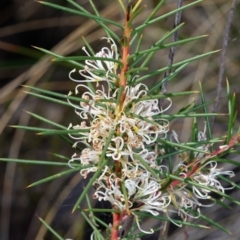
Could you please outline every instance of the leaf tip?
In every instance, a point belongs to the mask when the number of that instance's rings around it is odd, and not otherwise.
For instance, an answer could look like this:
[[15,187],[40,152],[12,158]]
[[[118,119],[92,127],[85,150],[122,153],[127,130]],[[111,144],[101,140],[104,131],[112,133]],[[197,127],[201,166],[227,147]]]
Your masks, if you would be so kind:
[[199,225],[200,227],[206,229],[210,229],[211,227],[204,225]]
[[32,45],[30,46],[36,49],[41,49],[39,47]]
[[43,219],[39,216],[37,215],[39,214],[35,214],[38,219],[42,222],[43,222]]

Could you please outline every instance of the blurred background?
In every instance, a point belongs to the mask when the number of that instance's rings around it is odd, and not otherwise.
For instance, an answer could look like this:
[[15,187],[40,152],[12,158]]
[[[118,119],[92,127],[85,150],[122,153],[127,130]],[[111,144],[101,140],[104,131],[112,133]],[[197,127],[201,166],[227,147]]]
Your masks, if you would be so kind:
[[[0,2],[0,137],[0,157],[52,161],[60,161],[53,153],[60,154],[69,158],[75,151],[60,138],[38,136],[33,132],[13,129],[9,125],[26,125],[46,128],[50,126],[30,116],[26,111],[30,111],[63,125],[68,126],[70,122],[77,124],[78,119],[72,108],[62,106],[27,95],[22,85],[29,85],[65,94],[74,89],[75,84],[68,79],[68,73],[74,67],[69,64],[51,61],[52,58],[33,48],[35,46],[47,49],[64,56],[86,55],[81,49],[84,44],[82,37],[83,35],[97,53],[103,43],[99,39],[105,34],[93,21],[86,18],[50,8],[32,0],[6,0]],[[25,188],[36,181],[65,170],[67,167],[58,167],[0,162],[0,240],[26,240],[55,239],[39,221],[38,216],[42,218],[56,230],[63,237],[78,240],[89,239],[90,231],[79,213],[71,214],[72,208],[84,185],[80,174],[66,175],[53,181],[31,188]],[[222,48],[223,35],[232,1],[218,0],[206,0],[182,13],[182,22],[186,22],[179,32],[179,39],[206,34],[210,36],[195,42],[176,48],[174,63],[202,53]],[[207,100],[215,99],[219,76],[220,52],[191,64],[180,73],[173,82],[168,85],[168,92],[198,90],[201,81]],[[178,228],[171,226],[165,235],[170,240],[183,239],[187,240],[208,239],[240,239],[239,218],[239,206],[231,205],[232,209],[228,210],[217,207],[204,209],[203,213],[224,225],[234,235],[230,236],[215,228],[205,230],[194,228]],[[226,85],[225,78],[229,80],[231,87],[231,91],[236,93],[237,97],[236,111],[240,110],[240,85],[239,81],[240,65],[240,27],[239,23],[240,13],[239,3],[235,10],[230,32],[225,65],[224,81],[220,101],[220,112],[227,113]],[[156,24],[152,25],[144,31],[143,49],[149,47],[168,31],[172,30],[174,22],[174,15]],[[99,0],[94,2],[103,16],[123,24],[123,15],[117,0]],[[171,128],[178,132],[181,141],[187,141],[190,121],[183,120],[172,123]],[[150,71],[167,65],[168,59],[168,49],[157,53],[149,67]],[[217,118],[214,130],[216,137],[226,133],[228,116],[222,116]],[[159,1],[155,0],[145,0],[146,10],[137,19],[135,23],[142,22]],[[192,95],[189,99],[183,98],[173,99],[173,106],[170,111],[175,112],[193,100]],[[177,0],[168,0],[158,13],[160,15],[177,8]],[[82,6],[93,13],[91,6],[87,0],[75,0]],[[158,80],[163,78],[163,74],[147,81],[147,85],[151,85]],[[66,7],[71,7],[66,0],[51,0]],[[144,237],[144,239],[163,239],[158,233],[153,236]],[[235,190],[230,192],[233,197],[240,200],[239,192]],[[106,222],[110,221],[110,215],[101,215]],[[121,32],[113,26],[111,27],[121,37]],[[236,121],[236,127],[239,127],[239,116]],[[239,173],[234,180],[239,183]],[[232,156],[236,161],[240,157]],[[185,0],[184,4],[192,2]],[[198,102],[198,96],[193,97]],[[236,174],[240,169],[235,169]],[[194,222],[200,223],[199,219]]]

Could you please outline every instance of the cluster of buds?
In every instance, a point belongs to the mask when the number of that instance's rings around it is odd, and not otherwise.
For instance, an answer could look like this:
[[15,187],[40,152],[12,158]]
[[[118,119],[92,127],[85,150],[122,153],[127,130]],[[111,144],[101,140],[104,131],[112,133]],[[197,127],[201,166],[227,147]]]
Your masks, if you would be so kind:
[[[160,108],[158,99],[148,94],[148,87],[142,83],[134,84],[133,80],[122,89],[118,84],[119,55],[115,42],[109,38],[105,38],[110,44],[110,48],[104,47],[94,56],[103,58],[99,60],[86,60],[85,70],[78,71],[83,79],[77,80],[72,77],[74,70],[69,73],[70,79],[80,83],[76,86],[75,93],[85,90],[81,97],[83,101],[78,105],[69,102],[75,109],[81,120],[80,124],[74,126],[70,124],[69,129],[79,129],[79,133],[70,135],[76,141],[74,147],[81,142],[87,147],[80,153],[75,153],[69,163],[70,167],[74,161],[79,161],[85,168],[81,170],[81,174],[85,179],[89,173],[99,171],[98,167],[103,159],[107,159],[109,163],[104,166],[94,184],[95,189],[94,198],[100,201],[109,201],[114,209],[119,211],[122,215],[133,215],[141,231],[151,233],[152,229],[145,231],[141,229],[137,215],[138,211],[147,212],[156,216],[161,213],[166,215],[176,225],[182,225],[170,218],[172,213],[178,213],[184,222],[189,217],[198,218],[201,206],[212,206],[214,202],[210,195],[212,190],[223,193],[226,189],[221,184],[218,179],[218,175],[234,176],[233,171],[223,171],[217,167],[217,162],[212,159],[215,155],[209,151],[209,145],[202,145],[196,148],[196,152],[193,153],[194,159],[190,161],[189,152],[182,153],[171,170],[159,157],[165,154],[164,145],[160,145],[159,139],[169,139],[173,142],[179,142],[176,132],[169,133],[169,121],[160,116],[171,107],[172,102],[170,98],[165,98],[166,108]],[[199,142],[206,139],[205,130],[198,134]],[[96,88],[91,87],[92,83],[96,83]],[[84,48],[85,53],[90,56],[89,52]],[[176,179],[169,177],[171,174]]]

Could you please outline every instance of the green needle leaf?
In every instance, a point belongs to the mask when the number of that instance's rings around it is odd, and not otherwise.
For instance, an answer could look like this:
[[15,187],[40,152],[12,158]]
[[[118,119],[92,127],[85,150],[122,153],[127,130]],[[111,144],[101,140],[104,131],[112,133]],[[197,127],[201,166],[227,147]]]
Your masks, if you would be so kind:
[[89,181],[87,185],[84,189],[82,193],[79,198],[75,204],[73,208],[72,213],[77,209],[82,201],[85,197],[89,190],[92,186],[95,180],[100,176],[102,172],[101,172],[103,168],[104,168],[107,163],[107,162],[105,159],[99,167],[98,166],[98,171],[94,173],[94,174]]
[[61,10],[78,15],[86,17],[89,19],[92,19],[98,22],[104,22],[109,23],[118,27],[121,29],[123,29],[123,26],[116,22],[105,18],[90,14],[89,12],[83,12],[69,8],[61,6],[61,5],[50,3],[49,2],[37,1],[40,3],[47,6],[57,9]]
[[187,63],[191,63],[191,62],[195,61],[204,57],[206,57],[214,53],[216,53],[220,51],[221,50],[217,50],[213,51],[199,55],[196,56],[182,61],[160,69],[152,72],[150,74],[146,74],[146,75],[140,78],[135,81],[136,84],[141,82],[146,79],[151,78],[151,77],[166,71],[167,70],[172,69],[172,68],[180,66]]
[[[87,168],[85,166],[83,167],[79,167],[71,169],[69,169],[65,171],[58,173],[48,177],[35,182],[27,186],[26,188],[28,188],[42,184],[46,182],[51,181],[58,178],[71,173],[76,172],[82,169]],[[89,167],[88,165],[87,167]]]
[[41,218],[39,216],[38,218],[43,224],[56,238],[60,240],[64,240],[64,238],[63,238],[52,228]]
[[204,0],[199,0],[197,1],[196,1],[181,7],[167,13],[149,21],[146,23],[139,26],[134,29],[134,32],[136,32],[140,30],[142,30],[148,26],[152,24],[157,22],[158,21],[163,20],[163,19],[172,15],[178,12],[193,6],[194,5],[195,5],[203,1]]
[[[61,59],[63,56],[56,54],[48,50],[34,46],[31,47],[33,47],[44,53],[45,53],[59,59]],[[84,68],[84,65],[77,62],[69,59],[70,60],[66,60],[66,62],[71,63],[73,66],[81,68]]]
[[88,60],[95,61],[99,61],[99,60],[103,62],[113,62],[117,63],[121,66],[122,66],[122,62],[113,58],[98,57],[88,56],[69,56],[71,57],[66,57],[56,58],[52,61],[68,61],[72,60],[77,61],[83,61]]
[[[0,158],[0,161],[13,162],[23,164],[31,164],[51,166],[67,166],[67,167],[69,166],[68,163],[62,162],[55,162],[43,160],[34,160],[20,159],[4,158]],[[79,167],[79,164],[71,164],[71,166],[74,166]]]

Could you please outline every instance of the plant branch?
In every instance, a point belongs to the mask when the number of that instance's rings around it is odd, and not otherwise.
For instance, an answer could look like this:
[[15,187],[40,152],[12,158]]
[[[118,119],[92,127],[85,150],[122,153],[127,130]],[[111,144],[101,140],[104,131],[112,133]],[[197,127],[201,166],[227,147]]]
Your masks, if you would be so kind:
[[[213,107],[212,112],[218,112],[219,108],[219,104],[220,96],[222,89],[222,83],[224,75],[225,69],[225,63],[227,47],[229,38],[229,34],[231,25],[233,18],[234,11],[236,6],[236,0],[233,0],[232,3],[228,16],[223,38],[222,44],[222,48],[220,60],[220,66],[218,79],[217,92],[215,103]],[[215,117],[213,117],[211,123],[211,128],[213,129],[214,127]]]
[[[168,58],[168,65],[166,66],[170,67],[173,63],[176,47],[177,46],[173,46],[171,47],[170,48]],[[174,27],[175,29],[178,26],[181,20],[182,10],[180,11],[178,11],[175,16]],[[164,81],[162,85],[161,93],[166,93],[167,91],[167,87],[168,81]],[[174,41],[172,42],[177,42],[178,40],[178,30],[174,32],[172,40]],[[164,78],[168,77],[171,73],[171,68],[170,68],[165,72],[164,77]],[[178,0],[177,9],[181,8],[183,4],[183,0]],[[162,106],[163,104],[164,99],[160,99],[159,101],[159,105]]]

